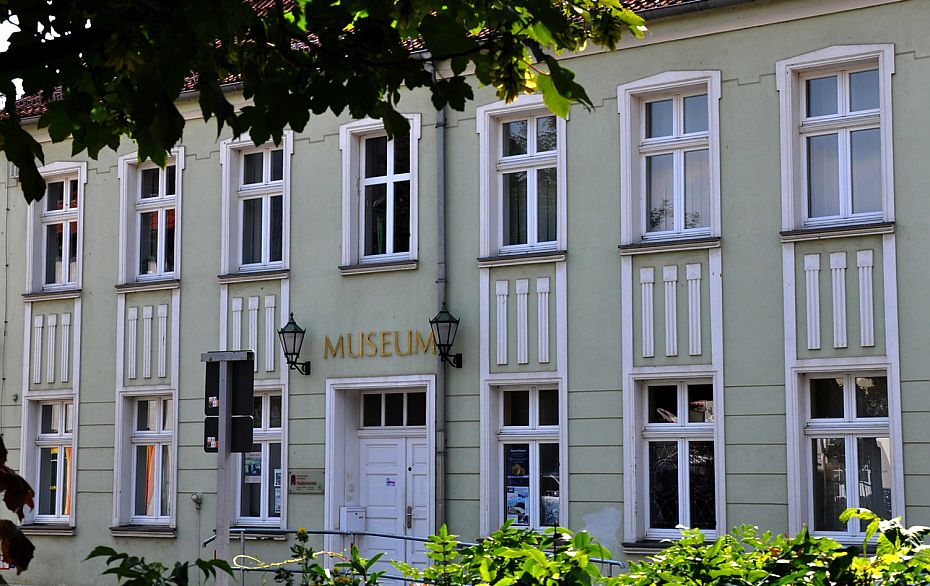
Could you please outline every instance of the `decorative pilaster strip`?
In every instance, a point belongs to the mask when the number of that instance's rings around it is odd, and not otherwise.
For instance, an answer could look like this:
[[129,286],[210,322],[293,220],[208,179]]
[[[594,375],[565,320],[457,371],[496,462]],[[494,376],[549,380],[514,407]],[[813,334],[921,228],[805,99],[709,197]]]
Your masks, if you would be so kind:
[[46,369],[46,375],[45,379],[47,383],[53,383],[55,380],[55,355],[57,324],[57,314],[49,314],[46,319],[47,331]]
[[[253,296],[248,298],[248,308],[249,312],[248,319],[248,327],[249,349],[257,354],[258,350],[257,339],[258,341],[258,320],[259,300],[259,296]],[[254,372],[258,370],[257,355],[255,360],[253,360],[253,366]]]
[[127,343],[127,353],[128,357],[127,364],[127,377],[130,379],[137,379],[137,339],[138,311],[138,307],[129,307],[128,312]]
[[158,324],[158,338],[157,361],[157,377],[162,378],[167,377],[166,368],[167,344],[167,325],[168,305],[162,304],[157,308]]
[[509,282],[505,280],[496,281],[497,319],[497,365],[507,364],[508,355],[507,338],[507,303],[509,291]]
[[61,382],[68,382],[69,378],[70,364],[71,313],[64,313],[61,317],[61,339],[60,376]]
[[142,346],[142,376],[146,379],[151,378],[152,349],[151,348],[153,310],[153,306],[143,306],[143,323]]
[[265,368],[266,372],[272,372],[275,368],[275,363],[276,321],[275,317],[276,299],[276,295],[267,295],[264,297],[265,317],[264,351],[265,357]]
[[518,279],[515,283],[516,287],[517,303],[517,360],[518,364],[528,364],[528,279]]
[[663,267],[663,273],[665,305],[665,352],[666,356],[677,356],[678,352],[677,337],[677,299],[678,265],[672,265]]
[[538,345],[538,363],[547,363],[550,361],[549,350],[549,297],[550,285],[548,277],[536,278],[537,306],[537,323]]
[[41,383],[42,332],[44,323],[44,315],[35,315],[33,322],[33,335],[32,339],[33,345],[33,354],[32,358],[33,374],[33,383],[37,384]]
[[654,357],[654,267],[640,268],[641,298],[642,344],[642,354],[644,358]]
[[860,340],[863,347],[871,347],[875,345],[874,328],[874,313],[873,274],[873,250],[859,250],[857,254],[857,261],[859,285]]
[[230,349],[234,351],[243,349],[241,347],[242,307],[243,299],[238,297],[232,299],[232,343]]
[[820,349],[820,295],[819,288],[820,254],[815,254],[804,255],[804,266],[806,281],[806,296],[807,348],[811,350]]
[[833,341],[834,348],[847,348],[847,336],[846,319],[847,315],[846,302],[846,279],[847,257],[845,251],[830,253],[830,263],[832,282],[833,326]]
[[686,267],[686,275],[688,283],[689,350],[689,355],[694,356],[702,355],[702,334],[701,311],[701,290],[702,268],[702,264],[688,264]]

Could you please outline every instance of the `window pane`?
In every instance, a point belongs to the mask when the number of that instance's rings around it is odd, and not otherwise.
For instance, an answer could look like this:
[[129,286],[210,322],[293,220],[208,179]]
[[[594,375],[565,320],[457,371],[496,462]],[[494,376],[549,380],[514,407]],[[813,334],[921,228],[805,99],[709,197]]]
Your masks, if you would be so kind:
[[74,282],[77,277],[78,234],[78,221],[72,221],[67,223],[69,234],[68,274],[67,279],[68,282]]
[[850,111],[853,112],[865,110],[878,109],[880,104],[879,79],[879,72],[877,68],[870,70],[857,72],[849,74],[850,92]]
[[855,381],[856,387],[856,416],[860,418],[889,417],[888,406],[887,377],[873,376],[875,377],[856,377]]
[[503,157],[527,154],[527,120],[521,120],[519,121],[508,122],[503,125]]
[[278,428],[282,427],[282,397],[279,395],[273,395],[269,397],[269,428]]
[[506,391],[503,393],[504,409],[504,415],[503,426],[529,426],[529,391]]
[[50,404],[45,404],[41,406],[41,419],[40,434],[56,434],[61,431],[60,424],[60,403],[54,403]]
[[555,168],[537,169],[537,242],[554,242],[557,238],[557,173]]
[[278,262],[282,260],[283,242],[283,196],[270,196],[270,255],[269,262]]
[[70,401],[64,404],[65,414],[64,433],[71,433],[73,430],[73,405]]
[[559,425],[559,410],[558,391],[554,389],[538,390],[539,416],[539,426],[550,426]]
[[810,379],[811,418],[844,418],[844,413],[843,378],[826,378],[822,379]]
[[690,151],[684,152],[685,176],[685,205],[684,228],[687,229],[709,227],[710,215],[710,175],[709,150]]
[[283,178],[283,149],[275,149],[270,152],[271,164],[271,181],[281,181]]
[[659,155],[646,157],[646,182],[647,232],[653,232],[670,231],[674,229],[674,160],[672,154]]
[[365,161],[364,165],[366,178],[383,176],[387,174],[387,150],[388,138],[383,137],[370,138],[365,140]]
[[387,229],[387,186],[383,184],[365,186],[365,255],[377,255],[386,253]]
[[45,270],[45,284],[54,284],[63,283],[62,267],[63,249],[63,242],[62,233],[65,224],[53,224],[46,227],[46,247]]
[[708,102],[706,93],[701,95],[691,96],[684,98],[684,133],[708,132],[708,121]]
[[402,137],[398,135],[393,139],[394,155],[394,173],[398,174],[410,172],[410,139],[409,134]]
[[850,132],[853,213],[879,212],[882,208],[882,187],[880,129],[875,128],[864,130]]
[[381,409],[382,395],[379,393],[371,393],[362,395],[363,409],[363,426],[368,427],[378,427],[382,425]]
[[140,173],[140,198],[143,199],[158,197],[159,193],[159,168],[148,168],[142,170]]
[[393,253],[409,252],[410,246],[410,181],[399,181],[394,184],[394,218]]
[[59,449],[58,447],[40,448],[39,476],[38,497],[38,514],[43,515],[53,515],[57,514],[56,506],[57,488],[57,476]]
[[560,490],[559,467],[559,445],[552,443],[539,444],[539,491],[540,499],[539,526],[558,526],[560,519]]
[[813,530],[836,531],[845,531],[847,526],[839,521],[839,516],[847,507],[847,498],[845,448],[844,438],[820,438],[812,440],[813,488]]
[[714,422],[714,411],[713,388],[713,384],[692,384],[688,386],[688,421],[693,423]]
[[504,488],[505,520],[513,520],[515,525],[530,525],[529,462],[529,444],[506,444],[503,446],[504,452],[504,475],[505,481]]
[[280,517],[282,500],[282,490],[281,443],[269,443],[270,464],[267,468],[267,476],[266,480],[268,488],[268,517]]
[[253,428],[259,428],[263,427],[263,396],[259,395],[253,395]]
[[72,456],[72,447],[68,446],[63,446],[64,458],[62,473],[63,484],[62,491],[62,496],[61,515],[71,515],[71,498],[72,476],[73,465]]
[[172,491],[171,458],[170,450],[167,445],[163,445],[160,450],[161,460],[160,502],[159,513],[162,516],[170,516],[170,499]]
[[386,393],[384,396],[385,406],[384,410],[385,414],[385,426],[404,426],[404,393]]
[[675,385],[648,386],[648,423],[678,423],[678,387]]
[[242,206],[243,215],[242,222],[242,264],[253,264],[262,262],[262,198],[243,199]]
[[175,195],[176,193],[177,182],[176,171],[176,165],[168,165],[165,170],[166,177],[165,180],[166,185],[165,190],[166,195]]
[[808,80],[806,85],[807,89],[807,116],[811,117],[837,114],[837,76],[824,77]]
[[689,488],[690,510],[690,527],[704,529],[716,529],[714,452],[713,442],[705,441],[688,441],[689,451]]
[[649,456],[649,489],[650,527],[673,529],[679,522],[678,467],[678,442],[650,442],[648,446]]
[[426,425],[426,392],[407,393],[407,426],[421,426]]
[[537,143],[536,148],[537,152],[554,151],[557,147],[557,141],[556,120],[555,116],[545,116],[536,119],[536,130],[537,134],[536,141]]
[[165,262],[164,272],[170,272],[174,271],[175,265],[175,234],[176,214],[174,209],[169,209],[165,211],[165,248],[164,252]]
[[139,275],[152,274],[157,273],[157,251],[158,229],[158,211],[139,214],[140,226],[139,233],[140,237],[139,250]]
[[155,472],[156,468],[155,455],[156,445],[141,445],[136,447],[135,489],[134,493],[135,499],[134,514],[140,516],[152,516],[156,514],[155,491]]
[[241,457],[240,510],[240,516],[247,517],[261,517],[261,480],[263,472],[263,466],[261,448],[261,444],[253,444],[251,452],[243,453]]
[[651,138],[669,136],[673,135],[673,100],[669,99],[646,104],[646,137]]
[[156,400],[140,400],[136,402],[137,407],[136,416],[136,431],[157,431],[157,424],[156,420],[157,416]]
[[503,174],[503,217],[504,245],[527,244],[527,171],[520,172]]
[[169,398],[166,398],[161,401],[162,411],[162,420],[161,429],[165,431],[169,431],[173,429],[174,423],[173,400]]
[[48,211],[61,210],[64,206],[64,181],[58,181],[56,182],[51,182],[46,184],[46,208]]
[[77,209],[78,205],[78,182],[75,178],[69,181],[69,193],[68,197],[69,201],[69,205],[71,209]]
[[243,158],[243,185],[258,184],[263,182],[263,152],[246,154]]
[[839,178],[838,155],[838,134],[833,134],[808,137],[808,180],[809,202],[809,218],[839,215]]
[[890,439],[886,437],[857,438],[859,481],[859,507],[867,508],[883,519],[892,519],[891,494],[891,456]]

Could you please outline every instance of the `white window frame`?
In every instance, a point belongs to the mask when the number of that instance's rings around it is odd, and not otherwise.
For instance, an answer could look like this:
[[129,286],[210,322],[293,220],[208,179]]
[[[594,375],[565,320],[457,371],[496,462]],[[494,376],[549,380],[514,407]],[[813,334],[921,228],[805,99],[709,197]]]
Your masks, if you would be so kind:
[[[129,473],[124,478],[126,490],[128,494],[128,514],[129,522],[134,525],[159,525],[174,526],[176,495],[176,472],[177,468],[175,442],[177,423],[177,409],[175,397],[171,394],[159,395],[148,394],[123,397],[130,417],[127,439]],[[137,515],[135,506],[137,454],[135,448],[141,445],[155,445],[156,462],[161,462],[166,450],[170,459],[170,492],[168,496],[168,515]],[[136,431],[139,401],[156,400],[156,431]],[[165,400],[170,400],[173,425],[170,430],[161,430],[163,423],[163,405]],[[160,503],[162,484],[162,466],[156,466],[155,471],[155,501]]]
[[[617,86],[618,112],[621,118],[620,131],[620,158],[621,244],[625,245],[649,241],[669,241],[721,237],[721,214],[719,114],[719,105],[721,94],[720,71],[669,71]],[[646,155],[666,154],[674,153],[676,158],[675,205],[675,230],[647,233],[646,186]],[[689,229],[684,228],[684,198],[683,153],[687,151],[708,149],[710,194],[709,226]],[[646,138],[645,117],[646,103],[673,98],[675,106],[673,117],[674,131],[672,137]],[[678,131],[683,118],[682,103],[685,96],[707,94],[708,112],[708,132],[687,134]]]
[[[290,227],[291,157],[293,153],[293,131],[285,130],[280,146],[269,143],[255,146],[248,138],[228,139],[221,142],[222,194],[221,274],[285,270],[289,269]],[[262,198],[262,219],[263,225],[262,262],[246,264],[242,263],[242,209],[244,199]],[[282,252],[280,261],[270,261],[270,197],[282,196]],[[242,163],[244,156],[257,152],[265,153],[263,167],[263,183],[243,185],[244,167]],[[270,181],[270,151],[281,149],[283,153],[283,175],[280,181]]]
[[[26,280],[28,292],[80,290],[82,283],[84,216],[84,194],[87,172],[87,164],[82,162],[56,162],[39,168],[39,172],[46,182],[64,181],[66,189],[65,202],[65,210],[46,212],[47,199],[43,198],[29,205],[27,216],[27,256],[28,260]],[[70,255],[70,239],[64,236],[62,270],[67,277],[63,283],[45,284],[46,240],[45,229],[48,224],[77,222],[77,236],[76,275],[70,275],[67,259]],[[69,199],[67,195],[71,180],[76,180],[78,189],[76,209],[69,207]]]
[[[182,178],[185,161],[184,146],[179,146],[170,151],[166,165],[175,165],[175,195],[166,195],[166,171],[150,161],[138,163],[138,153],[130,153],[119,158],[118,165],[118,174],[120,182],[120,212],[119,265],[118,284],[179,279],[181,274],[181,226]],[[166,226],[165,219],[167,210],[174,210],[175,215],[174,270],[165,272],[165,255],[164,230],[159,230],[157,271],[153,273],[139,274],[141,213],[154,212],[159,213],[159,226]],[[159,193],[157,197],[144,199],[140,198],[141,172],[150,169],[159,169]]]
[[[367,181],[364,177],[364,148],[366,139],[386,136],[383,121],[372,119],[359,120],[340,126],[340,148],[342,155],[342,244],[341,267],[348,267],[357,265],[416,261],[418,256],[418,156],[421,131],[421,114],[405,114],[409,124],[409,173],[393,175],[393,139],[388,142],[388,174],[383,180]],[[365,255],[364,210],[364,186],[369,184],[409,180],[410,184],[410,217],[409,222],[410,236],[409,251],[376,255]],[[390,234],[393,235],[393,203],[389,195],[388,211]],[[388,246],[393,247],[393,237],[388,237]]]
[[[404,390],[399,389],[395,390],[373,390],[361,391],[359,394],[359,411],[358,430],[383,430],[388,431],[394,429],[413,429],[426,428],[426,421],[421,425],[408,424],[409,409],[408,406],[408,396],[411,394],[420,393],[424,394],[424,409],[426,406],[426,400],[427,396],[426,391],[419,389]],[[386,418],[386,403],[385,396],[389,394],[401,394],[404,396],[403,401],[403,415],[404,423],[400,426],[389,426],[385,424]],[[364,420],[364,405],[365,397],[371,395],[381,395],[381,424],[374,426],[365,425]]]
[[[564,251],[567,245],[566,120],[556,115],[557,150],[553,153],[548,152],[534,156],[529,154],[511,157],[502,157],[502,129],[504,123],[525,118],[554,115],[545,107],[541,94],[520,96],[510,104],[502,101],[479,107],[476,114],[480,149],[479,169],[480,191],[480,256],[484,257]],[[502,173],[506,171],[533,170],[539,167],[552,167],[556,169],[557,180],[556,241],[536,242],[537,234],[535,193],[530,193],[528,172],[527,209],[527,244],[503,246],[503,196]],[[528,124],[528,139],[535,131],[535,125]]]
[[[76,398],[72,395],[55,395],[49,394],[26,399],[26,432],[29,436],[29,441],[23,455],[23,472],[25,477],[30,479],[36,488],[35,509],[25,511],[24,524],[74,525],[74,514],[76,502],[77,467],[76,463],[77,451],[77,428],[78,424]],[[71,448],[71,479],[70,492],[67,496],[61,491],[56,490],[56,513],[63,511],[64,504],[63,499],[70,498],[70,513],[47,515],[39,514],[41,491],[39,478],[41,466],[41,449],[50,447]],[[63,424],[60,434],[41,434],[41,414],[42,406],[47,404],[72,405],[72,430],[68,432],[64,431]],[[56,476],[56,486],[60,486],[65,472],[63,463],[60,458]],[[65,418],[65,409],[60,409],[61,425]]]
[[[285,526],[287,496],[285,446],[284,441],[286,421],[286,414],[284,406],[285,396],[281,389],[272,390],[262,389],[255,389],[254,397],[262,399],[262,425],[253,429],[253,444],[260,445],[262,457],[262,474],[260,486],[260,509],[262,514],[257,517],[240,515],[241,507],[241,479],[243,454],[237,454],[234,478],[236,496],[234,518],[238,527],[281,527]],[[278,516],[271,516],[269,512],[271,505],[268,498],[270,477],[273,483],[273,471],[270,466],[270,444],[280,445],[281,485],[281,509]],[[281,427],[273,428],[269,426],[271,413],[269,400],[273,396],[279,397],[281,401]],[[267,476],[265,470],[272,472]]]
[[[893,140],[891,81],[894,70],[894,44],[889,44],[835,46],[776,62],[776,84],[779,92],[780,114],[782,203],[782,227],[785,231],[894,221]],[[820,218],[808,218],[807,156],[806,138],[821,133],[839,133],[840,215]],[[853,129],[880,128],[881,143],[882,211],[852,214],[848,140],[842,140]],[[844,92],[842,80],[848,71],[879,69],[879,110],[848,115],[848,92]],[[810,118],[805,115],[806,80],[822,76],[838,74],[838,98],[842,102],[838,115]]]

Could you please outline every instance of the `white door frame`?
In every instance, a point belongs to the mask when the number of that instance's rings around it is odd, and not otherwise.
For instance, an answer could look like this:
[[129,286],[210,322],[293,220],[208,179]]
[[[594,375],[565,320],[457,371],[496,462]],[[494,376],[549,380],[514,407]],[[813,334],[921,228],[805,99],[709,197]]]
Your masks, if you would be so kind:
[[[431,374],[416,375],[330,378],[326,382],[324,509],[324,529],[329,530],[339,530],[339,509],[346,504],[346,468],[349,458],[345,457],[349,441],[356,442],[360,411],[349,407],[358,403],[349,400],[347,391],[353,392],[356,397],[359,391],[368,390],[414,389],[426,391],[426,432],[427,450],[432,456],[429,471],[429,492],[428,527],[435,526],[435,376]],[[328,534],[324,539],[324,549],[330,551],[342,551],[348,543],[342,536]],[[357,455],[347,466],[358,468]]]

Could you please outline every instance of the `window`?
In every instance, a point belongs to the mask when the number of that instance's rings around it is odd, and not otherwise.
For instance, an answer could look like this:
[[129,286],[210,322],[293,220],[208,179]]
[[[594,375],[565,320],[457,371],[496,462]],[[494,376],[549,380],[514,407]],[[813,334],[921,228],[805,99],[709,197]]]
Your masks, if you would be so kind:
[[677,537],[679,524],[712,532],[716,531],[716,474],[714,440],[714,398],[713,385],[708,381],[671,381],[667,382],[651,382],[644,387],[645,396],[642,403],[645,410],[642,435],[643,459],[646,471],[645,494],[645,535],[651,538]]
[[806,380],[805,423],[803,428],[807,483],[810,488],[808,496],[809,509],[808,522],[813,531],[861,540],[866,526],[854,519],[842,524],[838,517],[848,507],[865,507],[883,518],[894,517],[892,467],[898,456],[891,447],[888,380],[884,373],[811,374]]
[[73,463],[73,402],[69,400],[38,403],[38,433],[35,440],[37,464],[37,475],[36,506],[33,519],[35,523],[56,523],[69,522],[73,511],[72,502],[73,495],[72,484],[74,468]]
[[172,152],[164,169],[150,162],[139,164],[135,152],[120,158],[122,220],[121,225],[121,252],[120,281],[124,283],[134,281],[147,281],[161,279],[174,279],[179,276],[180,242],[179,218],[180,202],[181,170],[183,166],[183,147],[177,147]]
[[500,450],[502,505],[502,521],[512,520],[515,525],[539,528],[561,525],[561,513],[560,447],[559,438],[560,415],[558,389],[530,387],[523,389],[502,390],[499,394],[501,419],[498,435]]
[[282,482],[282,399],[281,393],[255,393],[253,413],[254,423],[252,452],[240,454],[238,525],[280,525],[285,486]]
[[362,416],[361,427],[368,428],[408,426],[426,426],[426,392],[397,392],[367,392],[362,394]]
[[83,224],[83,192],[86,175],[86,163],[59,162],[44,166],[39,170],[46,182],[46,192],[42,199],[30,205],[27,233],[27,255],[32,260],[27,266],[27,285],[30,292],[81,288]]
[[382,122],[373,120],[355,121],[340,128],[340,141],[343,154],[343,238],[342,267],[366,264],[381,264],[416,260],[417,254],[417,149],[420,130],[420,115],[409,115],[410,132],[407,136],[390,138],[385,134]]
[[618,87],[619,112],[622,118],[621,133],[621,163],[622,243],[627,244],[650,240],[719,236],[719,159],[718,130],[719,72],[668,72]]
[[486,256],[565,250],[565,122],[548,111],[537,96],[525,96],[510,105],[492,104],[478,109],[478,129],[481,136],[482,229],[481,240],[481,255]]
[[172,446],[174,423],[174,411],[172,397],[142,397],[133,400],[132,430],[130,439],[132,464],[131,469],[132,487],[131,522],[135,524],[168,524],[171,519],[174,495],[173,482]]
[[781,94],[782,140],[785,228],[789,229],[892,220],[890,75],[893,67],[893,48],[889,45],[834,47],[778,63],[778,81]]
[[255,147],[246,141],[224,141],[222,149],[224,170],[224,201],[223,208],[224,224],[222,267],[223,272],[287,269],[289,230],[290,157],[292,151],[292,133],[286,132],[281,145],[269,144]]

